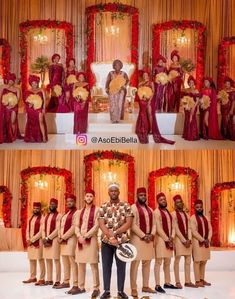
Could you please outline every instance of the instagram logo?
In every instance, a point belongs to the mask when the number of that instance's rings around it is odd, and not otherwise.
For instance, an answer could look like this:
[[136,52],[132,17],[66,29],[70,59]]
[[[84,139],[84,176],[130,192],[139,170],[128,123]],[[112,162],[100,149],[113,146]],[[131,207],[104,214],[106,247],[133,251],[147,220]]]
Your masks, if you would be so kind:
[[87,135],[85,134],[77,134],[76,139],[76,144],[79,145],[87,145]]

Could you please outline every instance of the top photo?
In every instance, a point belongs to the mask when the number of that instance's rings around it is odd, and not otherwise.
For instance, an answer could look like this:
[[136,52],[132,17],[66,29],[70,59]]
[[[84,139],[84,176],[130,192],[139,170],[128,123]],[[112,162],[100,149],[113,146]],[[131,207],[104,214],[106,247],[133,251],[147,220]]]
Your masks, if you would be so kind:
[[76,0],[72,1],[40,0],[0,0],[0,150],[92,150],[147,149],[172,150],[235,149],[235,0],[189,0],[130,0],[116,1]]

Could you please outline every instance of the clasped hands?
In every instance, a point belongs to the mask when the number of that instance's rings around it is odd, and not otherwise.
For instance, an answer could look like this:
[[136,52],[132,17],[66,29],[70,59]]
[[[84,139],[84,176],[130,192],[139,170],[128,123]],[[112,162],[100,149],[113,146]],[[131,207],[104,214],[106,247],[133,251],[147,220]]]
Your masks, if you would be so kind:
[[147,243],[148,243],[152,242],[154,238],[152,234],[147,234],[141,239],[143,240]]

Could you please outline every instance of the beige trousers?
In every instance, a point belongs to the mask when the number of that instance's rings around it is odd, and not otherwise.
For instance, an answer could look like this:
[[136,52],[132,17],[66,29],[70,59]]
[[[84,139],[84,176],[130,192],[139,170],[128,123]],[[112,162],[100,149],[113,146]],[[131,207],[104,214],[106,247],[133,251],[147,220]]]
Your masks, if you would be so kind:
[[156,258],[155,260],[154,273],[155,277],[155,281],[156,285],[160,285],[160,268],[163,261],[163,269],[164,273],[165,283],[168,284],[171,282],[170,275],[170,268],[171,258]]
[[45,279],[45,264],[44,259],[40,259],[38,260],[30,260],[30,277],[31,279],[35,279],[36,278],[37,270],[37,261],[38,261],[40,269],[40,278],[38,279],[43,280]]
[[207,261],[195,262],[194,260],[194,269],[195,281],[197,282],[201,280],[204,280],[205,276],[205,269]]
[[[84,289],[85,288],[85,284],[86,268],[86,263],[79,263],[78,266],[78,285],[80,289]],[[92,271],[93,281],[93,288],[94,290],[98,290],[100,286],[99,273],[98,267],[98,263],[97,263],[90,264],[90,266]]]
[[70,281],[70,276],[72,270],[73,286],[78,286],[78,269],[77,265],[75,261],[75,257],[73,256],[62,256],[62,260],[64,268],[64,283],[69,283]]
[[[191,256],[189,255],[184,256],[185,259],[184,264],[185,284],[186,283],[190,283],[191,281],[190,274]],[[174,269],[175,281],[176,283],[180,283],[179,266],[181,256],[175,256],[174,265]]]
[[[138,268],[141,261],[139,260],[137,261],[135,261],[131,262],[130,273],[130,279],[131,289],[133,290],[137,290],[137,280]],[[142,263],[142,279],[143,287],[149,287],[150,266],[151,261],[152,260],[143,260]]]
[[[47,276],[47,280],[49,281],[53,281],[53,259],[46,259]],[[61,264],[59,259],[54,259],[55,266],[56,270],[56,278],[55,282],[60,282],[61,278]]]

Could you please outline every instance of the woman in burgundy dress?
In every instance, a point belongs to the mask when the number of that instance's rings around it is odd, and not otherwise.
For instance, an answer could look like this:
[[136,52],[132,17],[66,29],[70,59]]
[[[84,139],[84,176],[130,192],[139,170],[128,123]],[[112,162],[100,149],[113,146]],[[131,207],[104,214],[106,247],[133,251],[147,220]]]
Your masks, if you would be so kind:
[[215,85],[212,78],[210,77],[205,77],[203,81],[204,85],[204,86],[201,92],[202,97],[207,95],[210,99],[210,105],[208,108],[204,109],[200,108],[200,115],[201,131],[202,137],[203,139],[207,139],[222,140],[223,138],[221,135],[219,128],[218,116],[217,109],[217,95],[215,87]]
[[74,83],[71,79],[73,76],[75,79],[77,72],[77,68],[75,64],[75,60],[76,59],[72,58],[68,60],[67,66],[65,74],[65,83],[64,87],[66,94],[66,101],[70,109],[70,111],[74,111],[74,100],[72,95]]
[[[7,85],[4,85],[4,86],[0,92],[0,96],[2,108],[2,116],[3,130],[4,142],[9,143],[14,142],[17,138],[21,138],[19,130],[18,119],[18,104],[20,97],[20,89],[14,86],[15,84],[16,79],[16,75],[12,73],[9,73],[6,80]],[[7,97],[10,97],[10,103],[7,99]]]
[[151,102],[152,105],[151,109],[156,111],[154,112],[163,112],[163,111],[166,107],[166,92],[167,84],[164,84],[158,80],[156,80],[156,76],[159,74],[163,74],[167,75],[167,69],[165,65],[164,65],[166,62],[166,58],[161,55],[159,55],[157,59],[157,65],[154,70],[154,79],[155,77],[154,86],[154,94],[153,99]]
[[[222,99],[221,100],[221,113],[222,117],[221,126],[221,132],[223,137],[234,140],[235,139],[232,139],[232,136],[234,136],[234,113],[233,108],[235,100],[235,93],[234,82],[231,78],[227,77],[226,77],[224,81],[224,86],[223,90],[228,96],[228,102],[224,105]],[[218,96],[219,98],[220,96],[220,92]]]
[[[43,90],[39,87],[40,77],[33,75],[29,75],[29,83],[32,88],[27,91],[26,94],[25,105],[27,118],[26,123],[24,141],[27,142],[47,142],[48,140],[46,123],[45,118],[45,95]],[[37,103],[36,101],[35,97],[37,99]]]
[[199,135],[197,121],[197,114],[200,97],[201,97],[199,92],[196,88],[195,83],[196,85],[196,81],[193,76],[189,76],[188,81],[189,88],[184,90],[182,93],[183,96],[188,96],[192,98],[193,98],[195,105],[193,108],[184,110],[185,116],[183,133],[182,137],[186,140],[190,141],[199,140]]
[[[75,97],[74,95],[74,134],[86,133],[87,132],[88,120],[89,100],[89,94],[88,95],[87,99],[83,99],[80,97]],[[78,82],[74,84],[74,86],[73,93],[74,93],[77,87],[82,88],[88,91],[88,94],[89,92],[89,85],[86,81],[86,76],[84,72],[78,72],[77,75]]]
[[[59,64],[60,59],[60,55],[55,53],[52,57],[52,63],[49,67],[49,84],[51,91],[51,97],[47,108],[48,112],[69,112],[69,110],[68,106],[66,102],[65,95],[62,87],[64,79],[64,70],[63,66],[60,62]],[[56,91],[59,90],[58,92]]]
[[174,50],[173,52],[172,50],[171,57],[172,63],[169,68],[168,73],[169,71],[169,75],[171,75],[171,71],[179,73],[176,77],[172,78],[172,80],[168,85],[167,91],[168,105],[168,112],[179,112],[180,103],[181,95],[181,88],[183,81],[183,72],[181,66],[179,62],[180,58],[178,51]]
[[[152,133],[153,134],[153,138],[155,143],[164,143],[173,144],[176,142],[168,140],[163,137],[162,137],[159,131],[156,117],[155,112],[156,111],[150,108],[154,105],[149,104],[149,100],[152,101],[153,97],[151,99],[143,97],[143,99],[139,98],[139,112],[136,125],[136,133],[138,137],[140,143],[147,143],[149,142],[148,138],[148,134]],[[150,78],[148,72],[144,72],[143,75],[143,80],[139,85],[138,90],[139,92],[141,87],[148,87],[152,90],[152,94],[154,94],[154,87],[153,83]]]

